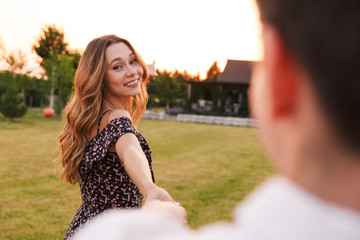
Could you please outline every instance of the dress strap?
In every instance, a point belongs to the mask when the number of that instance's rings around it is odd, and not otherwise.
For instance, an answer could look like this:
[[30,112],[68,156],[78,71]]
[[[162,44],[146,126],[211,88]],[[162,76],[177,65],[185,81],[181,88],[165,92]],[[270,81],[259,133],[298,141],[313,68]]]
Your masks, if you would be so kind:
[[109,109],[105,111],[101,116],[99,120],[97,129],[97,133],[99,133],[100,129],[100,124],[102,119],[106,113],[110,111],[110,109]]

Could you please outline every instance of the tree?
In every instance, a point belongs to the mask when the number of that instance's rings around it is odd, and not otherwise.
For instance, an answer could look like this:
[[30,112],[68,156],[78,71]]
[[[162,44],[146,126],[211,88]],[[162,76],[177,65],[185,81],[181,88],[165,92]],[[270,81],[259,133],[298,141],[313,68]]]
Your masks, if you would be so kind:
[[[25,63],[25,55],[19,50],[17,56],[12,53],[7,55],[3,49],[1,58],[8,64],[8,83],[4,89],[4,95],[0,91],[1,96],[0,101],[0,112],[6,117],[12,120],[15,118],[24,116],[26,114],[27,108],[25,101],[24,92],[24,87],[22,87],[20,83],[21,81],[21,76],[18,75],[22,73]],[[21,89],[21,93],[19,93],[19,89]]]
[[207,76],[206,81],[210,81],[211,82],[216,81],[218,77],[221,72],[219,67],[217,65],[217,61],[215,61],[211,66],[207,72]]
[[11,86],[6,89],[6,90],[5,94],[0,98],[0,112],[6,117],[11,119],[12,120],[15,118],[21,117],[25,115],[27,111],[27,107],[25,104],[24,98],[21,95],[15,86]]
[[14,77],[17,74],[22,74],[24,69],[25,63],[26,63],[25,54],[20,50],[19,50],[15,53],[13,52],[9,53],[6,51],[0,37],[0,62],[5,63],[3,70],[5,70],[13,73]]
[[[71,93],[73,76],[74,72],[78,65],[81,57],[80,52],[76,50],[68,50],[68,44],[64,40],[64,32],[56,27],[55,25],[46,25],[42,34],[38,39],[37,45],[34,45],[33,48],[38,55],[42,60],[40,64],[45,70],[47,78],[50,82],[50,106],[51,108],[55,107],[55,113],[60,114],[62,109],[65,105]],[[55,99],[55,93],[57,96]]]
[[55,88],[57,91],[57,97],[55,103],[55,111],[57,115],[60,115],[62,110],[65,106],[70,97],[73,86],[73,78],[75,70],[73,64],[73,62],[71,61],[69,56],[65,55],[63,55],[61,59],[61,61],[56,72],[56,77]]
[[184,97],[185,97],[186,92],[186,88],[184,84],[179,80],[179,76],[177,75],[173,75],[170,73],[165,71],[163,72],[158,72],[158,75],[151,85],[152,85],[149,89],[150,100],[151,99],[156,99],[160,102],[159,103],[166,106],[166,110],[170,108],[170,106],[174,105],[176,101]]
[[37,44],[33,46],[33,48],[37,54],[42,60],[40,64],[42,67],[45,63],[45,60],[49,58],[51,56],[57,54],[61,55],[65,54],[69,54],[69,52],[67,48],[69,44],[65,42],[64,37],[64,32],[60,29],[57,28],[56,25],[46,25],[42,30],[42,35],[38,38],[37,43]]
[[73,67],[76,70],[78,67],[78,65],[80,61],[81,55],[79,51],[77,50],[70,50],[69,54],[67,55],[69,55],[69,59],[72,61]]
[[[71,93],[73,81],[73,76],[75,71],[73,65],[73,63],[68,55],[59,55],[55,54],[46,59],[43,66],[46,71],[46,75],[50,81],[51,88],[50,99],[50,107],[55,107],[55,110],[58,115],[60,114],[62,109],[66,104]],[[54,94],[57,94],[56,102],[54,99]]]
[[4,52],[3,58],[8,65],[8,70],[14,74],[19,74],[23,73],[23,71],[25,64],[26,60],[25,59],[25,54],[20,50],[19,50],[16,55],[13,53],[11,53],[6,56]]

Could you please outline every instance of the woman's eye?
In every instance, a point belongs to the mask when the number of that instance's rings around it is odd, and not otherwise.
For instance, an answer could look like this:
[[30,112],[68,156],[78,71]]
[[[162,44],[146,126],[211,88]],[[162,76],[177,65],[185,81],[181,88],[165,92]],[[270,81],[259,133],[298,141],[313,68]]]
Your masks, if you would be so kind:
[[122,68],[122,66],[118,65],[116,66],[115,67],[114,65],[113,70],[117,70]]
[[132,59],[134,60],[130,61],[130,64],[134,64],[137,63],[137,59]]

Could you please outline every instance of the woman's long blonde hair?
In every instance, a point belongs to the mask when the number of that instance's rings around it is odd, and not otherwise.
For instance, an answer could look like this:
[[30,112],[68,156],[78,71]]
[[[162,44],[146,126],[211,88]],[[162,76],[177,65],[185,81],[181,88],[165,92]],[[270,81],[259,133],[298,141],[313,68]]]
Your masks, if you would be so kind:
[[56,161],[63,167],[60,174],[60,179],[68,182],[74,184],[80,181],[80,173],[79,168],[85,152],[85,149],[90,139],[90,131],[91,127],[97,124],[100,114],[103,98],[102,85],[106,70],[105,52],[106,48],[113,44],[122,42],[126,44],[133,52],[144,71],[141,84],[141,94],[130,98],[127,105],[132,121],[135,126],[144,114],[148,99],[148,95],[146,86],[149,81],[146,65],[141,57],[127,40],[118,37],[114,35],[105,35],[91,41],[87,46],[80,60],[75,76],[74,87],[74,91],[65,109],[65,118],[66,124],[63,132],[59,138],[60,142],[59,146],[60,154]]

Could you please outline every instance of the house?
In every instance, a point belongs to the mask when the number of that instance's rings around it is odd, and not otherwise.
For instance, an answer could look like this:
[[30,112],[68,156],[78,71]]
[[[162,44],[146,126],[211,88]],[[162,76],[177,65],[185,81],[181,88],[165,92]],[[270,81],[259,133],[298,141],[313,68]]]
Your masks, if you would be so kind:
[[232,87],[243,86],[248,87],[250,83],[251,75],[252,63],[251,61],[235,60],[227,60],[227,63],[225,67],[223,72],[220,75],[216,82],[221,85],[224,86],[234,86]]
[[204,81],[200,82],[194,81],[186,81],[188,84],[188,99],[191,104],[191,111],[203,114],[207,114],[226,115],[246,117],[249,115],[247,95],[247,91],[251,80],[252,65],[252,61],[236,60],[227,60],[227,63],[223,71],[219,76],[217,80],[212,82]]

